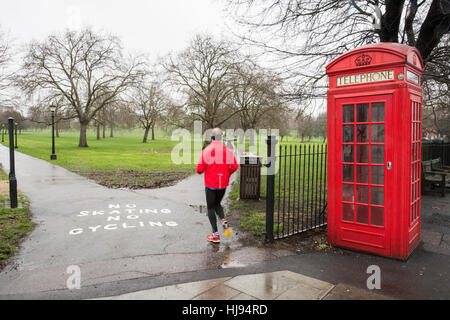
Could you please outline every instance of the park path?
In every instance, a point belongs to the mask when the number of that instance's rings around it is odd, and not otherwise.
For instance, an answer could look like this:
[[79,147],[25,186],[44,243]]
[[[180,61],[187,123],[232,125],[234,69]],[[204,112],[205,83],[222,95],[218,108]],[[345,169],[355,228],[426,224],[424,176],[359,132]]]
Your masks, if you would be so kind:
[[[225,261],[245,265],[273,259],[289,252],[267,250],[243,246],[237,237],[225,238],[219,246],[206,243],[205,236],[211,231],[205,212],[199,213],[198,206],[204,203],[203,176],[192,176],[172,187],[155,190],[139,190],[109,189],[54,164],[16,152],[16,175],[20,192],[26,196],[31,204],[30,208],[36,228],[23,242],[19,252],[0,274],[0,295],[28,293],[65,289],[68,277],[67,268],[74,265],[81,268],[81,286],[87,286],[114,281],[182,272],[219,268]],[[0,161],[5,171],[9,172],[9,150],[0,145]]]

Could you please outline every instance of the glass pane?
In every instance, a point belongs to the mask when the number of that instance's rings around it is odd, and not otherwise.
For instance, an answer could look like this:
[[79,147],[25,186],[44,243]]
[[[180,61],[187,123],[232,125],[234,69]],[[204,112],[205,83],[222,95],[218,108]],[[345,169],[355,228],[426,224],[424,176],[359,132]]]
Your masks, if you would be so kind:
[[354,202],[354,186],[350,184],[343,184],[343,193],[342,200],[345,201],[350,202]]
[[352,125],[347,125],[343,126],[343,142],[354,142],[354,126]]
[[344,105],[343,108],[343,123],[349,123],[354,122],[354,105]]
[[418,124],[420,123],[416,124],[416,140],[421,140],[421,135],[420,124]]
[[384,142],[384,124],[374,124],[376,125],[372,125],[371,132],[371,141],[374,142]]
[[357,122],[369,122],[369,104],[365,103],[367,104],[357,104]]
[[384,167],[382,166],[372,166],[371,169],[371,184],[384,185]]
[[357,128],[357,142],[367,142],[369,141],[368,136],[369,138],[369,126],[367,125],[358,125]]
[[368,204],[368,186],[363,186],[357,185],[356,188],[356,202],[359,203]]
[[354,174],[353,165],[343,165],[343,181],[346,182],[354,182]]
[[354,162],[353,151],[353,145],[344,145],[343,148],[343,162]]
[[369,183],[369,167],[367,166],[357,166],[356,177],[356,182],[361,183]]
[[384,108],[385,106],[383,102],[379,102],[377,103],[373,103],[372,106],[372,117],[371,121],[374,122],[384,122]]
[[384,146],[382,145],[372,145],[371,147],[372,161],[370,162],[378,164],[383,164],[384,162]]
[[384,188],[382,187],[371,187],[371,204],[378,205],[384,205]]
[[350,204],[342,204],[342,219],[345,221],[354,221],[354,205]]
[[384,226],[384,209],[382,208],[375,207],[371,207],[371,225],[382,226]]
[[368,163],[369,159],[369,146],[367,145],[357,145],[357,149],[356,160],[358,163]]
[[363,223],[368,224],[368,206],[360,206],[358,205],[356,209],[356,221],[360,223]]

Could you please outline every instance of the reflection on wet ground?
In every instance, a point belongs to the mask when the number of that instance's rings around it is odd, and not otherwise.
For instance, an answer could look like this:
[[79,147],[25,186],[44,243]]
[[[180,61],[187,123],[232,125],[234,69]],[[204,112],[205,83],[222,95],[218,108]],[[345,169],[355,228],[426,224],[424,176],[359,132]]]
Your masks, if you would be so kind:
[[225,269],[226,268],[243,268],[249,265],[258,263],[269,260],[275,259],[281,256],[286,256],[294,254],[294,253],[288,250],[273,249],[269,248],[245,247],[236,242],[231,244],[210,244],[206,249],[205,256],[205,263],[206,267],[211,268]]
[[[332,291],[335,286],[333,284],[285,270],[276,272],[244,275],[233,277],[226,277],[180,284],[140,291],[99,299],[104,300],[128,300],[132,299],[143,300],[153,299],[164,300],[171,300],[176,299],[191,300],[269,300],[273,299],[282,300],[319,300],[323,299]],[[364,292],[356,295],[359,298],[369,297],[372,293]],[[342,292],[337,292],[334,296],[342,296]]]

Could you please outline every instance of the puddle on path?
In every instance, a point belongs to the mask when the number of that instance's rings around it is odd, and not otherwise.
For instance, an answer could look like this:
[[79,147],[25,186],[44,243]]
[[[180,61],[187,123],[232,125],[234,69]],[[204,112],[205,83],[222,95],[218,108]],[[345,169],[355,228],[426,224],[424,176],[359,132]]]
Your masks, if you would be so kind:
[[226,258],[220,266],[220,268],[224,269],[227,268],[242,268],[247,266],[247,264],[243,264],[238,262],[239,261],[233,261],[232,259],[228,258]]

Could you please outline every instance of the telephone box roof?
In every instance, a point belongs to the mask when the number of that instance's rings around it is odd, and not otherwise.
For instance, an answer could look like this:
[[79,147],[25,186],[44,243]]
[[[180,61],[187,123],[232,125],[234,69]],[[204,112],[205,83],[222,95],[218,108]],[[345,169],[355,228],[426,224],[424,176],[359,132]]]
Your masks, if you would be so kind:
[[347,52],[330,63],[326,67],[327,74],[339,72],[346,70],[355,69],[354,70],[374,67],[391,64],[401,63],[405,63],[418,70],[423,71],[424,68],[421,56],[417,48],[398,43],[388,42],[384,42],[380,43],[366,45]]

